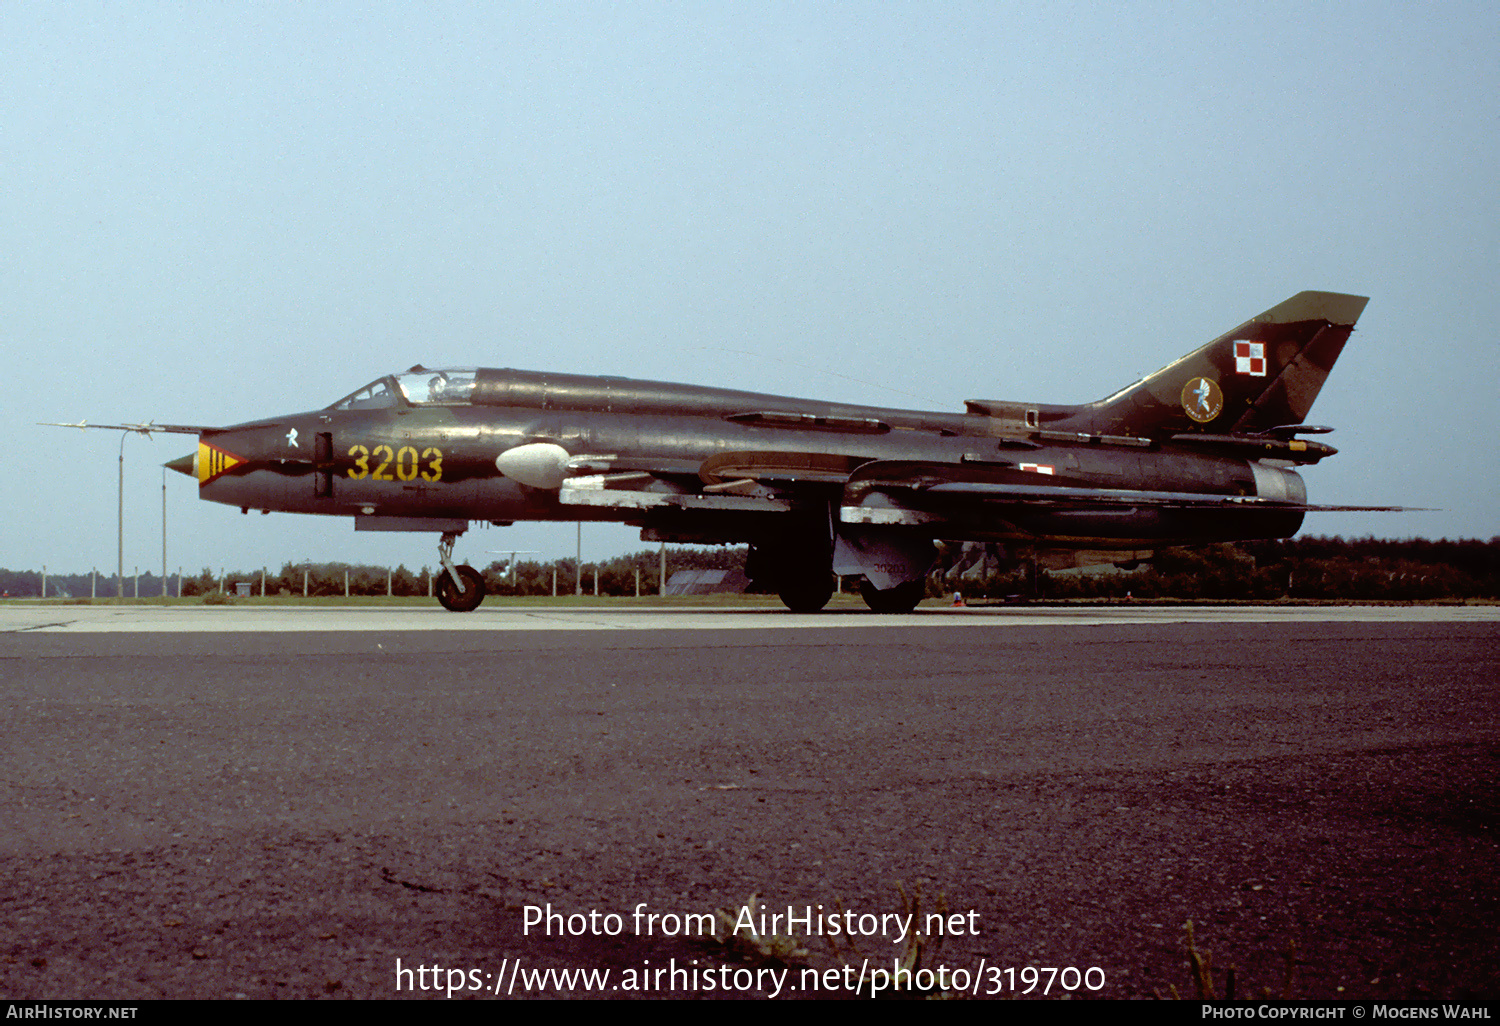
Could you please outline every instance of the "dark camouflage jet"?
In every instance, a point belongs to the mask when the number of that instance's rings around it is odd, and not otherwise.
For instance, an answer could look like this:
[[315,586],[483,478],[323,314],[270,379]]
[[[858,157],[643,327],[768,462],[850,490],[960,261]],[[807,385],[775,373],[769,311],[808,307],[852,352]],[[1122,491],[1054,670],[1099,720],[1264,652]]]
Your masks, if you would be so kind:
[[250,510],[353,516],[356,530],[432,531],[441,534],[439,600],[449,610],[474,610],[486,593],[480,572],[452,560],[453,545],[472,521],[617,521],[640,527],[645,541],[750,544],[748,576],[774,589],[793,612],[815,612],[828,603],[836,574],[861,576],[864,601],[877,612],[910,611],[922,596],[938,539],[987,543],[1012,558],[1052,567],[1139,561],[1161,546],[1291,536],[1310,510],[1357,508],[1308,505],[1298,466],[1315,463],[1337,450],[1300,436],[1329,431],[1303,422],[1368,299],[1335,293],[1301,292],[1144,379],[1096,402],[1074,406],[971,399],[962,413],[923,412],[824,402],[681,384],[515,370],[423,368],[381,378],[322,409],[222,428],[143,424],[113,428],[198,433],[198,451],[166,465],[198,479],[201,498]]

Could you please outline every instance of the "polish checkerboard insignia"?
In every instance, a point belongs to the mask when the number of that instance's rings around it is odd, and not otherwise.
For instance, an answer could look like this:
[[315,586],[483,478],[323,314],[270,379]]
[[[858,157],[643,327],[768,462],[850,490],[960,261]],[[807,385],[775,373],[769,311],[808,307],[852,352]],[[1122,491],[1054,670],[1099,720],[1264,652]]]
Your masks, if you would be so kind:
[[1266,376],[1265,343],[1245,340],[1234,341],[1235,361],[1235,370],[1237,374],[1256,376]]

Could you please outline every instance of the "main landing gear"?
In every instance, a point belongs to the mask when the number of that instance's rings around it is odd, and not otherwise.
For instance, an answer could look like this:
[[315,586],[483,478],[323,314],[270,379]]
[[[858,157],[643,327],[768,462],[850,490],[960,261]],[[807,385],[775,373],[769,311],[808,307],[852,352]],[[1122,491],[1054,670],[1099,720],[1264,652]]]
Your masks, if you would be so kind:
[[[835,589],[836,574],[861,576],[859,591],[867,606],[875,613],[906,613],[912,611],[926,594],[926,570],[934,560],[931,541],[881,529],[856,528],[825,529],[820,517],[808,517],[752,543],[746,566],[747,576],[767,590],[774,590],[792,613],[815,613],[826,607]],[[871,576],[890,587],[878,588],[869,580]]]
[[452,560],[452,551],[458,536],[457,532],[447,532],[442,535],[439,545],[439,560],[443,569],[436,582],[435,589],[440,604],[446,609],[456,612],[471,612],[480,605],[486,593],[484,580],[479,571],[468,565],[455,565]]
[[778,584],[778,595],[790,612],[797,613],[817,613],[825,607],[833,594],[835,586],[831,571],[815,566],[811,568],[784,572]]
[[796,613],[817,613],[826,606],[834,591],[835,583],[832,571],[830,545],[813,529],[800,534],[790,533],[768,538],[751,545],[746,565],[746,573],[753,581],[772,588],[790,611]]
[[861,597],[872,612],[879,613],[907,613],[913,611],[926,593],[926,579],[922,579],[905,582],[888,589],[877,589],[866,579],[861,580],[859,586]]

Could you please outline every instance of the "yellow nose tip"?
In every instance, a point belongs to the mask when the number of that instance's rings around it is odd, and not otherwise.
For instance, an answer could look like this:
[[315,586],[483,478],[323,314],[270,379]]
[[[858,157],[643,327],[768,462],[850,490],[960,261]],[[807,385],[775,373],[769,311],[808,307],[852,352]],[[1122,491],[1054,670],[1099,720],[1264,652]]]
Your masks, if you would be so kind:
[[243,458],[233,454],[219,447],[200,440],[197,454],[194,459],[194,465],[200,486],[205,485],[231,469],[245,462]]

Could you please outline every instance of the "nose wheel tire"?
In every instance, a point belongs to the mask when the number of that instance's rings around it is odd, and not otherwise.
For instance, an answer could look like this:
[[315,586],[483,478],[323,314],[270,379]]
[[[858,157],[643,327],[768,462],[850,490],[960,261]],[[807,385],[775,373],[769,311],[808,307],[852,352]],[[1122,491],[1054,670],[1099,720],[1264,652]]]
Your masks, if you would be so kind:
[[481,603],[486,593],[483,576],[471,566],[460,565],[455,568],[464,584],[462,591],[455,585],[450,574],[445,571],[441,572],[436,583],[436,591],[438,600],[445,609],[456,612],[468,612],[477,608]]

